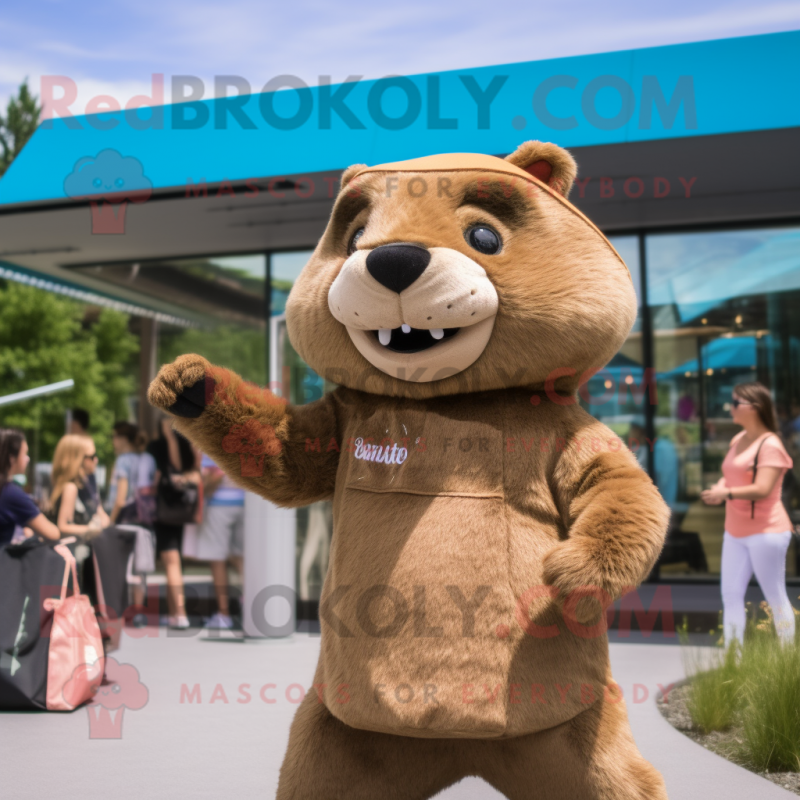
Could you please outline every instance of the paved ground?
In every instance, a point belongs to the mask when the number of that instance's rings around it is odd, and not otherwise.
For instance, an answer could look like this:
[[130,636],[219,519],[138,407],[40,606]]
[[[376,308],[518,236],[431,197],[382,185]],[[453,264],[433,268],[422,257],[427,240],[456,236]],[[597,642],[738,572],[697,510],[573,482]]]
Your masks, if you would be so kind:
[[[125,632],[117,660],[135,666],[149,691],[149,702],[140,710],[125,709],[122,719],[122,739],[90,739],[90,713],[85,707],[71,714],[0,714],[0,752],[4,766],[1,796],[21,800],[57,797],[66,800],[106,800],[110,798],[259,798],[273,798],[294,706],[285,696],[292,683],[310,686],[319,647],[318,637],[299,634],[290,642],[266,643],[209,640],[196,631],[178,634],[152,628]],[[712,754],[672,729],[657,711],[654,698],[660,682],[663,686],[684,676],[681,647],[666,643],[657,633],[646,639],[634,632],[629,643],[611,643],[611,655],[615,678],[625,693],[634,734],[642,753],[664,774],[671,800],[771,800],[794,795]],[[480,780],[468,779],[438,796],[447,800],[489,800],[502,797]],[[193,687],[198,684],[201,702],[181,702],[181,686]],[[264,694],[278,701],[268,705],[259,696],[260,688],[275,683]],[[239,691],[240,684],[251,684],[250,702]]]

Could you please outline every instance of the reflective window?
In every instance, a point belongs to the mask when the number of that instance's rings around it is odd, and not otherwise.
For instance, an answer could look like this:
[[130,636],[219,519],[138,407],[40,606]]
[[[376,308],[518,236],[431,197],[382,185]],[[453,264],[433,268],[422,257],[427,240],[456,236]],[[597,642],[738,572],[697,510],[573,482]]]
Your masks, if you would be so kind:
[[313,252],[312,250],[272,253],[270,257],[270,265],[271,293],[270,309],[272,315],[284,313],[286,301],[290,290],[303,268],[310,258]]
[[142,266],[144,278],[154,289],[167,283],[179,287],[170,294],[172,301],[201,315],[195,327],[181,328],[162,325],[159,332],[158,361],[167,364],[183,353],[199,353],[213,363],[224,365],[254,383],[265,386],[267,361],[266,344],[266,256],[258,255],[159,262],[157,266]]
[[[641,314],[639,314],[631,332],[619,351],[605,368],[591,378],[579,391],[580,404],[591,414],[606,424],[629,444],[646,468],[646,450],[638,444],[644,444],[645,406],[647,400],[644,381],[645,376],[641,327]],[[639,240],[638,236],[610,236],[609,240],[628,266],[639,303],[641,309],[641,294]]]
[[[758,379],[772,390],[786,445],[797,467],[800,463],[800,313],[800,227],[649,235],[646,240],[647,285],[653,323],[654,351],[658,402],[655,410],[656,446],[656,482],[673,512],[671,530],[661,567],[661,574],[719,573],[725,506],[705,506],[699,499],[700,492],[718,479],[731,437],[740,430],[730,419],[730,401],[734,384]],[[790,551],[787,573],[797,574],[796,554]]]
[[215,363],[231,368],[246,379],[262,385],[266,383],[266,256],[262,254],[216,257],[174,259],[81,267],[75,269],[103,280],[117,287],[150,296],[168,305],[175,315],[183,319],[184,325],[159,324],[157,363],[169,363],[183,353],[199,353]]

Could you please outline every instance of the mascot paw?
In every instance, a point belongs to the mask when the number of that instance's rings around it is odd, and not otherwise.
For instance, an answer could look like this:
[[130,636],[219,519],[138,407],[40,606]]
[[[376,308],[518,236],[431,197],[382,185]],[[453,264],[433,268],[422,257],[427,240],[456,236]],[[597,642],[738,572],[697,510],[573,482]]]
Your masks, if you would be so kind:
[[198,355],[183,355],[170,364],[163,366],[151,384],[148,391],[148,400],[152,405],[178,417],[197,418],[202,414],[205,408],[205,377],[211,365],[206,359]]
[[564,610],[583,624],[594,620],[599,610],[604,610],[613,602],[613,598],[594,571],[594,560],[591,553],[571,540],[557,545],[548,552],[543,561],[543,580],[546,585],[553,586],[559,590],[558,602],[563,606]]

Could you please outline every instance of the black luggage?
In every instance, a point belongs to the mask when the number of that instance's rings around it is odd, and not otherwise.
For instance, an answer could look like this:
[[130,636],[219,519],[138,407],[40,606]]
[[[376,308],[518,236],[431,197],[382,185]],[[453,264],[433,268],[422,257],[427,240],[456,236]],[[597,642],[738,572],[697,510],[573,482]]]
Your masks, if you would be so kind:
[[7,545],[0,548],[0,709],[46,709],[46,701],[49,627],[52,623],[52,615],[44,611],[43,602],[46,597],[59,597],[65,561],[45,543],[35,538],[31,538],[18,545]]
[[135,530],[125,527],[109,526],[89,542],[92,554],[91,563],[87,563],[83,579],[86,592],[90,597],[95,607],[106,654],[118,648],[125,615],[129,605],[127,576],[129,560],[132,556],[136,540]]

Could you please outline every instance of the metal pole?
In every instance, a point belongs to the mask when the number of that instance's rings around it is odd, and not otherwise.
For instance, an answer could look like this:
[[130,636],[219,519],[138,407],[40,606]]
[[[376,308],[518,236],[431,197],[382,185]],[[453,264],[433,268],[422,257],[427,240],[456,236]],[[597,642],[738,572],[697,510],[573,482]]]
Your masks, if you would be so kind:
[[0,397],[0,406],[6,405],[34,398],[68,390],[74,387],[74,382],[72,378],[66,380],[54,383],[28,390]]
[[[638,235],[641,300],[640,312],[642,335],[642,354],[645,371],[645,383],[646,392],[643,398],[645,405],[645,435],[649,442],[655,442],[656,434],[655,418],[658,408],[650,402],[648,374],[647,369],[652,370],[651,376],[656,381],[654,344],[653,317],[649,303],[649,293],[647,267],[646,234],[641,230]],[[656,482],[654,446],[647,446],[647,470],[652,480]]]
[[[296,628],[296,511],[292,508],[282,508],[248,491],[245,500],[244,536],[243,616],[243,629],[246,637],[256,639],[275,639],[290,636]],[[270,333],[270,388],[277,392],[282,369],[282,342],[285,335],[285,316],[281,315],[269,319]]]

